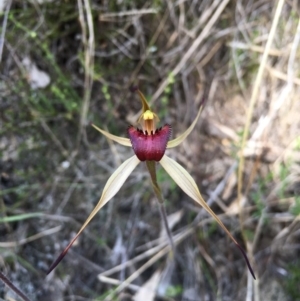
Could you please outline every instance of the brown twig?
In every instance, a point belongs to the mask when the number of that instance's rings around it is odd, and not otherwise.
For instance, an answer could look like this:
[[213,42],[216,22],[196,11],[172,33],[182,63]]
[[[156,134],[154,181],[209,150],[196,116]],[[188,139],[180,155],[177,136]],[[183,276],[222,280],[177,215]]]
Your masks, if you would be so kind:
[[2,60],[3,49],[5,37],[6,30],[8,17],[10,9],[12,2],[12,0],[10,0],[6,3],[6,7],[2,24],[2,29],[0,39],[0,64]]
[[[284,0],[279,0],[276,9],[271,28],[266,45],[254,85],[246,118],[243,135],[242,139],[239,165],[238,170],[238,186],[237,190],[238,196],[238,203],[240,208],[239,212],[240,224],[245,241],[247,241],[243,230],[243,216],[241,208],[242,192],[243,181],[244,159],[243,152],[246,145],[246,141],[249,135],[249,130],[253,114],[253,112],[257,99],[259,90],[265,69],[265,68],[271,47],[275,34],[280,15],[284,4]],[[248,283],[247,287],[250,288],[252,282],[248,276]],[[248,288],[248,299],[250,290]],[[251,250],[249,254],[252,254]]]
[[[199,46],[203,41],[209,34],[213,26],[219,18],[221,14],[229,2],[229,0],[223,0],[213,15],[209,20],[204,28],[188,50],[181,59],[177,65],[173,69],[170,73],[174,76],[176,76],[182,69],[186,63]],[[154,102],[161,94],[169,83],[169,78],[165,78],[162,82],[157,90],[151,99],[150,104]]]
[[95,44],[93,19],[89,0],[78,0],[79,18],[82,30],[82,42],[84,46],[84,65],[85,69],[84,84],[84,92],[83,101],[80,119],[80,125],[78,137],[77,142],[79,144],[80,139],[83,133],[84,133],[84,129],[87,123],[87,117],[90,103],[91,93],[93,83],[94,67],[94,60]]
[[27,301],[31,301],[25,294],[10,281],[0,270],[0,279],[12,290],[19,296],[24,300]]

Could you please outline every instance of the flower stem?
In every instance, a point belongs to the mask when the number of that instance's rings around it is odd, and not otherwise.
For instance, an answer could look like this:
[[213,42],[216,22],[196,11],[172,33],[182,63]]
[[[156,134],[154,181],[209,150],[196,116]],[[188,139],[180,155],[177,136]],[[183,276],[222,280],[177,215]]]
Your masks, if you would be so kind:
[[167,216],[165,207],[164,203],[164,199],[159,186],[157,182],[155,161],[146,161],[146,165],[150,175],[151,179],[152,187],[158,201],[161,217],[163,221],[166,231],[172,250],[172,256],[174,259],[175,251],[175,245],[173,240],[171,231],[168,224]]
[[175,245],[173,240],[171,231],[168,224],[167,216],[164,203],[159,203],[159,207],[161,216],[164,224],[164,226],[166,230],[172,250],[172,256],[176,255],[175,254]]
[[156,172],[156,168],[155,161],[146,161],[146,165],[150,175],[153,189],[156,196],[160,204],[162,204],[164,201],[164,199],[162,195],[161,190],[157,182]]

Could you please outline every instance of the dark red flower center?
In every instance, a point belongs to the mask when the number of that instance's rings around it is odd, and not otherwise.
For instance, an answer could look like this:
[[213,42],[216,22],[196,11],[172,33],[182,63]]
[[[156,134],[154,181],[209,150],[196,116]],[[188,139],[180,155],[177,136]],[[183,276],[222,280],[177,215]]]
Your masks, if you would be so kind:
[[154,132],[148,133],[146,130],[145,134],[141,129],[136,129],[132,126],[129,127],[128,130],[129,137],[134,151],[136,155],[140,161],[157,161],[157,162],[161,160],[165,152],[167,144],[171,136],[172,129],[170,125],[167,124],[163,127],[158,129]]

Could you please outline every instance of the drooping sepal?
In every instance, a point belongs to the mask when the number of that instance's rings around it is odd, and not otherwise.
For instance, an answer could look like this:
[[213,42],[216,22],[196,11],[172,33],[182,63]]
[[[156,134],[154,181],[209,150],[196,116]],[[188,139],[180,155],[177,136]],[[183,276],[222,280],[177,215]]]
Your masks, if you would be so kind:
[[64,250],[50,267],[47,273],[48,274],[57,266],[67,253],[76,240],[100,209],[110,200],[111,200],[120,189],[126,180],[132,172],[140,162],[136,156],[132,156],[132,157],[128,159],[120,165],[110,177],[107,182],[104,188],[100,199],[95,207],[79,231]]
[[160,162],[162,166],[180,188],[189,196],[204,208],[215,220],[223,229],[239,249],[241,252],[245,260],[249,270],[255,280],[256,278],[254,272],[252,268],[245,252],[243,249],[231,234],[220,219],[208,205],[203,198],[200,192],[196,183],[188,172],[179,164],[174,160],[168,157],[169,156],[164,156]]
[[128,134],[134,151],[136,155],[140,161],[160,161],[165,153],[166,147],[171,135],[172,130],[170,125],[166,124],[165,126],[157,130],[153,133],[144,133],[142,130],[136,129],[131,125],[128,129]]

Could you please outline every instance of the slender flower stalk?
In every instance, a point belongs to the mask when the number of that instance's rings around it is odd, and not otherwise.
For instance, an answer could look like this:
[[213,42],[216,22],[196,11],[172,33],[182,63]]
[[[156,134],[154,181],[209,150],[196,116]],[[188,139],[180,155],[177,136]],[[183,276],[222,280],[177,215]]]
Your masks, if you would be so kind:
[[137,121],[141,125],[141,129],[129,125],[128,132],[129,139],[113,135],[106,131],[92,124],[93,127],[108,138],[124,146],[132,147],[135,155],[124,162],[111,176],[108,180],[103,190],[100,200],[79,231],[69,244],[51,266],[48,273],[49,273],[56,267],[66,254],[75,241],[95,215],[120,189],[128,177],[140,162],[145,162],[150,175],[153,190],[160,206],[161,213],[173,251],[175,250],[171,232],[168,226],[164,204],[164,199],[157,181],[156,174],[156,162],[160,163],[165,170],[180,188],[189,196],[206,210],[216,221],[240,250],[254,279],[256,279],[253,271],[245,252],[228,230],[223,223],[203,199],[197,185],[189,173],[179,164],[164,153],[166,149],[174,148],[184,141],[194,128],[198,121],[203,107],[202,103],[195,119],[186,131],[173,140],[170,140],[172,130],[170,125],[167,124],[160,128],[156,128],[159,121],[158,116],[151,110],[149,105],[143,94],[137,89],[134,90],[139,94],[142,104],[142,113]]
[[155,161],[146,161],[146,165],[150,175],[152,184],[152,187],[156,197],[159,203],[159,206],[161,217],[163,221],[166,232],[169,239],[173,254],[172,254],[173,259],[175,254],[175,249],[174,240],[173,242],[171,231],[168,224],[167,216],[164,204],[164,199],[157,181],[156,172],[156,166]]

